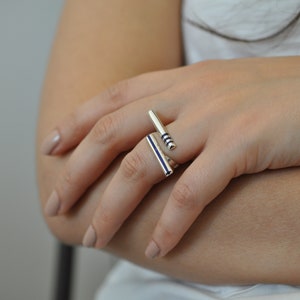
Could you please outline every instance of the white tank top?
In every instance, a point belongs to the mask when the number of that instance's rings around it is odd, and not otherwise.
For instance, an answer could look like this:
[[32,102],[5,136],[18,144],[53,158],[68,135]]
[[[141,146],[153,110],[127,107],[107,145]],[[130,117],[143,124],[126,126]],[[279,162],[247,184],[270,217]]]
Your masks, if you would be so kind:
[[[256,56],[283,56],[300,55],[300,22],[275,38],[257,42],[239,42],[227,39],[198,28],[195,23],[215,29],[218,33],[240,39],[255,40],[270,36],[286,26],[300,9],[300,0],[184,0],[182,10],[182,29],[186,63],[189,64],[208,59],[225,59]],[[213,300],[217,299],[264,300],[300,300],[300,287],[296,287],[284,285],[260,284],[249,286],[211,286],[179,281],[152,271],[141,268],[127,262],[120,262],[111,272],[96,296],[96,300],[117,300],[121,299],[140,300],[151,300],[155,299],[170,300]]]
[[300,22],[289,28],[279,35],[274,38],[259,42],[239,42],[220,37],[207,31],[200,29],[196,26],[191,24],[193,22],[213,29],[222,34],[246,40],[255,40],[270,36],[286,26],[296,15],[300,9],[300,0],[189,0],[183,1],[182,20],[182,25],[185,55],[187,64],[195,63],[202,60],[215,59],[226,59],[243,57],[264,56],[288,56],[300,54]]

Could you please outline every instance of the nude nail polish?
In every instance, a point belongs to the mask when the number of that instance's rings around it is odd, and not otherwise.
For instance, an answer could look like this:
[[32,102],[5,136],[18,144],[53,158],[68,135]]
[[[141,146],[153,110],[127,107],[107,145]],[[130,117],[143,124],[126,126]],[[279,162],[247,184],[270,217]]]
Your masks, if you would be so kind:
[[83,246],[88,247],[94,247],[96,243],[97,238],[96,233],[93,227],[90,225],[85,234],[82,242]]
[[41,146],[41,150],[42,154],[47,155],[51,155],[53,152],[55,148],[56,148],[60,141],[60,136],[57,130],[54,130],[46,137]]
[[149,258],[153,259],[159,256],[161,250],[160,249],[156,243],[152,240],[151,240],[146,249],[145,254],[147,258]]
[[57,215],[60,207],[60,201],[56,191],[53,191],[48,200],[47,201],[45,208],[45,214],[50,217],[53,216]]

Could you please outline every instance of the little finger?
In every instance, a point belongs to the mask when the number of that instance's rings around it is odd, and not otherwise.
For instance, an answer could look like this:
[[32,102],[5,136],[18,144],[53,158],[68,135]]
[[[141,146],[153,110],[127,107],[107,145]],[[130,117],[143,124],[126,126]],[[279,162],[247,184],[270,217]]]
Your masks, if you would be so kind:
[[234,174],[230,157],[223,154],[218,148],[212,149],[208,146],[187,169],[176,183],[153,233],[152,238],[144,254],[149,258],[161,257],[164,256],[175,247],[208,203],[214,199],[228,184]]

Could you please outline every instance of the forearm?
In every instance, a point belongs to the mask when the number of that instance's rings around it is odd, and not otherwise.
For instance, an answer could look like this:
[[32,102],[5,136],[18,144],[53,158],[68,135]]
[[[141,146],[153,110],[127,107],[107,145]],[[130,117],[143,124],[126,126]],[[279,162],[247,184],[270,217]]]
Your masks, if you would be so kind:
[[233,181],[228,187],[200,216],[181,243],[165,258],[152,262],[144,258],[144,250],[163,207],[174,182],[179,178],[177,173],[169,184],[160,185],[145,199],[143,203],[122,229],[109,247],[110,250],[131,260],[177,277],[203,283],[216,284],[242,284],[268,282],[299,284],[299,265],[300,261],[299,248],[299,234],[300,224],[298,215],[300,210],[298,200],[300,171],[295,169],[277,171],[275,172],[267,172],[257,175],[245,176]]
[[[298,216],[300,211],[298,201],[300,172],[297,168],[279,171],[267,172],[257,175],[247,176],[234,180],[222,194],[201,215],[184,239],[173,252],[164,258],[156,260],[147,260],[144,255],[144,250],[174,182],[179,175],[178,173],[168,181],[155,187],[125,224],[108,246],[106,250],[139,264],[182,279],[208,283],[238,283],[275,282],[295,284],[299,284],[299,272],[300,256],[298,251],[300,242],[299,234],[300,224]],[[48,223],[56,235],[66,243],[79,244],[93,214],[95,208],[108,182],[118,166],[117,161],[69,215],[48,219]],[[50,164],[41,168],[41,173],[48,173],[41,183],[42,199],[46,199],[55,180],[56,175],[65,160],[53,158]]]

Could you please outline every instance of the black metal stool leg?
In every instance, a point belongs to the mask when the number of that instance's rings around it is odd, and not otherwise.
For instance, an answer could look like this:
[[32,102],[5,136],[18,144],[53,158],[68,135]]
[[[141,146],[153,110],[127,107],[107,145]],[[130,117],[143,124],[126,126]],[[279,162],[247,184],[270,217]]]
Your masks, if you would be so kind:
[[74,263],[73,264],[74,259],[75,249],[74,247],[62,244],[58,245],[57,263],[55,275],[55,285],[54,296],[53,300],[71,300],[72,288],[72,282]]

